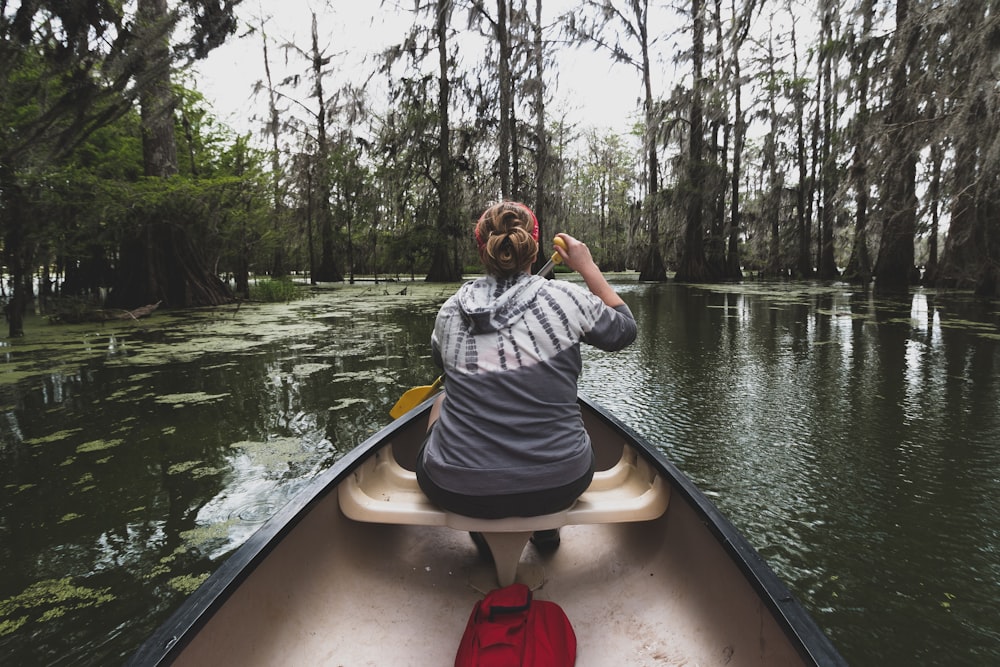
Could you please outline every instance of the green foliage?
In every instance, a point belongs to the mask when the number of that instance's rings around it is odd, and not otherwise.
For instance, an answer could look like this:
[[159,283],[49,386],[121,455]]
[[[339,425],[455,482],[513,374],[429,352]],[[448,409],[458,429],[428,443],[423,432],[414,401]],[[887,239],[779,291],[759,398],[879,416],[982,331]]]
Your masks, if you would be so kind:
[[252,283],[250,289],[250,298],[255,301],[270,302],[289,302],[299,297],[301,291],[300,287],[287,278],[280,278],[276,279],[265,279]]
[[[25,276],[55,266],[73,293],[91,293],[119,263],[122,243],[152,219],[183,227],[217,274],[235,276],[240,293],[247,295],[246,276],[312,270],[331,249],[344,275],[425,274],[441,263],[479,269],[468,233],[477,212],[500,191],[498,83],[489,51],[474,56],[462,39],[450,40],[446,77],[452,84],[450,105],[441,107],[434,14],[417,12],[411,32],[383,53],[377,76],[384,76],[389,108],[376,110],[352,84],[327,93],[321,115],[301,83],[315,84],[307,58],[301,73],[273,84],[275,145],[262,150],[251,135],[237,136],[217,121],[186,73],[172,70],[178,175],[166,181],[144,179],[137,95],[152,76],[143,70],[142,30],[131,22],[135,4],[98,0],[91,11],[77,17],[79,2],[15,3],[0,19],[0,136],[0,226],[8,272],[16,259]],[[698,178],[687,178],[692,90],[685,76],[635,122],[632,137],[570,125],[557,100],[547,104],[548,125],[538,137],[533,116],[537,81],[525,68],[512,92],[512,195],[542,211],[545,234],[566,231],[585,240],[604,269],[635,268],[654,236],[668,262],[685,248],[686,205],[696,195],[704,199],[705,220],[721,230],[736,222],[749,266],[763,265],[772,251],[773,203],[762,191],[776,186],[756,176],[762,170],[784,175],[777,245],[781,265],[794,266],[800,254],[797,191],[814,225],[820,210],[817,189],[832,168],[845,173],[855,136],[865,140],[874,219],[883,208],[879,171],[887,149],[873,125],[869,137],[845,130],[880,111],[877,90],[888,90],[891,30],[865,30],[864,40],[853,26],[835,40],[825,31],[816,43],[794,46],[782,39],[771,45],[718,31],[719,43],[707,45],[716,60],[702,81],[708,147]],[[983,115],[967,115],[972,98],[950,96],[946,76],[933,96],[907,81],[917,108],[935,98],[934,135],[912,136],[914,154],[932,141],[948,147],[964,135],[991,137],[997,102],[989,97]],[[205,0],[180,0],[191,20],[170,27],[177,31],[172,53],[202,55],[234,30],[230,3],[220,9]],[[865,116],[851,117],[858,74],[845,70],[824,95],[843,94],[847,103],[827,127],[820,125],[816,62],[806,57],[810,49],[836,68],[848,61],[869,63],[872,77]],[[970,70],[970,63],[992,62],[982,44],[951,30],[938,45],[920,36],[913,53],[928,60],[927,71],[967,71],[988,80],[989,68]],[[836,258],[841,261],[852,238],[853,194],[845,179],[821,206],[836,222]],[[758,122],[740,148],[739,201],[732,201],[735,128],[745,121],[774,119],[769,151],[761,149]],[[600,3],[582,3],[575,37],[590,41],[611,18],[596,12]],[[951,176],[956,183],[979,182],[1000,150],[969,151],[968,176]],[[649,197],[642,174],[652,161],[643,140],[656,128],[658,194]],[[970,203],[994,229],[989,192],[985,189]],[[745,83],[739,118],[732,118],[737,70]],[[992,13],[973,7],[968,25],[986,25]],[[531,61],[519,42],[510,56],[520,69]],[[449,145],[441,147],[442,115],[449,119]],[[464,27],[453,21],[448,31],[475,30],[474,16]],[[875,219],[867,238],[878,241],[881,220]],[[953,271],[969,263],[959,252],[951,261]],[[918,215],[915,244],[928,233]],[[827,142],[828,162],[812,154]],[[442,170],[442,147],[450,157],[451,170]],[[526,13],[512,31],[529,30]],[[326,62],[324,72],[337,75],[335,59]],[[803,122],[802,151],[797,148],[799,120]],[[977,119],[974,131],[955,125]],[[728,219],[738,202],[741,219]],[[545,180],[535,191],[536,174]]]

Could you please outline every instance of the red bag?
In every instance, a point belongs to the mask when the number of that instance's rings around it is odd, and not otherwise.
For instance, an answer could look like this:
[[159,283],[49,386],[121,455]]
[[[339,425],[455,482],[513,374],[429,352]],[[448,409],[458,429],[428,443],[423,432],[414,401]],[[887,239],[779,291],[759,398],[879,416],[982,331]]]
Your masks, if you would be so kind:
[[553,601],[533,600],[531,590],[523,584],[516,583],[509,586],[492,591],[476,604],[469,619],[456,656],[455,667],[573,667],[576,656],[576,636],[564,611]]

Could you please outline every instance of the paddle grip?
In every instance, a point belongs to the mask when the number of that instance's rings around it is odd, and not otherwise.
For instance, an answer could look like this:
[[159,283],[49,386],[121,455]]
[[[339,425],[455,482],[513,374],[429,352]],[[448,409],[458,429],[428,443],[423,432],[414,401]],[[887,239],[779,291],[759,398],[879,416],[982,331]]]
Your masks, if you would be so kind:
[[[565,250],[567,249],[565,241],[560,237],[557,236],[553,238],[553,244]],[[562,263],[562,258],[557,251],[552,254],[551,260],[554,264],[558,264]]]
[[[541,268],[536,275],[545,276],[554,269],[555,264],[562,263],[562,259],[557,250],[546,263]],[[554,244],[566,250],[566,245],[562,238],[557,236],[553,240]]]

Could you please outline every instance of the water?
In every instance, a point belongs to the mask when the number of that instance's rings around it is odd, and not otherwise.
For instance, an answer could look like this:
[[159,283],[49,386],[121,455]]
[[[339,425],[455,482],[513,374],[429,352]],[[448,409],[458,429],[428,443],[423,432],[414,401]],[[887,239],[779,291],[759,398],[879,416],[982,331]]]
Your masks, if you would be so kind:
[[[922,291],[903,302],[883,302],[844,286],[758,285],[707,288],[622,283],[618,287],[639,320],[639,341],[615,356],[587,349],[581,388],[666,452],[749,538],[854,665],[995,664],[1000,658],[1000,620],[993,611],[1000,599],[1000,321],[996,304]],[[405,388],[429,383],[436,375],[426,344],[436,308],[455,286],[412,285],[325,289],[296,304],[233,307],[155,316],[141,322],[37,328],[0,347],[0,649],[4,664],[119,664],[172,609],[308,479],[387,422],[387,411]]]

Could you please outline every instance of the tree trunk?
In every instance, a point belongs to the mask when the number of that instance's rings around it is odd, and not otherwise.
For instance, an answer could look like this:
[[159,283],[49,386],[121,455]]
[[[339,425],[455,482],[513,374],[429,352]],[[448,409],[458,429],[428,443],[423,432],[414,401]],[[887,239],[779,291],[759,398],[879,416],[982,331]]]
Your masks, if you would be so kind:
[[822,78],[819,74],[816,78],[815,93],[816,103],[813,110],[810,137],[810,174],[808,179],[806,209],[806,242],[809,246],[809,263],[812,268],[810,275],[819,267],[820,261],[821,244],[819,238],[820,223],[816,220],[817,238],[815,246],[815,256],[812,252],[813,222],[817,215],[816,209],[820,208],[817,194],[819,178],[818,171],[821,163],[820,152],[821,126],[821,105],[818,101],[822,99]]
[[283,231],[285,212],[281,186],[281,156],[279,147],[280,121],[277,104],[277,94],[272,78],[268,49],[268,41],[263,20],[261,20],[260,31],[262,42],[262,50],[269,104],[269,114],[268,133],[271,139],[271,178],[273,217],[273,229],[275,233],[275,242],[272,260],[271,273],[272,277],[281,277],[286,275],[283,238]]
[[[208,266],[196,242],[191,239],[187,221],[168,220],[154,211],[153,218],[140,221],[136,233],[122,241],[115,283],[108,297],[107,307],[129,309],[158,302],[170,307],[186,307],[221,304],[231,300],[232,295],[229,289]],[[148,39],[140,74],[148,83],[140,95],[143,158],[145,175],[166,179],[176,175],[178,167],[173,114],[174,101],[170,77],[169,31],[162,28],[169,19],[166,0],[139,0],[137,11],[138,29],[156,37]]]
[[1000,183],[996,174],[992,173],[985,177],[982,189],[983,194],[980,200],[978,221],[984,237],[980,269],[974,292],[977,297],[992,299],[1000,295],[1000,236],[996,232],[998,216],[1000,216]]
[[938,278],[938,260],[939,248],[938,238],[940,231],[940,212],[941,208],[940,199],[944,150],[939,142],[935,142],[930,148],[931,172],[931,178],[928,188],[928,200],[931,210],[931,223],[928,241],[928,256],[922,280],[925,285],[934,286]]
[[806,110],[804,84],[799,82],[796,25],[793,17],[790,31],[793,60],[793,80],[797,82],[793,90],[796,125],[796,161],[798,168],[798,186],[796,190],[796,228],[798,241],[797,273],[799,278],[811,278],[813,271],[810,249],[810,213],[807,209],[811,197],[809,193],[808,156],[806,148],[805,116]]
[[909,15],[909,0],[896,0],[896,39],[890,85],[887,120],[887,140],[888,150],[885,179],[887,189],[883,209],[886,215],[876,265],[876,293],[906,292],[913,281],[914,268],[914,245],[916,222],[916,173],[917,157],[912,136],[914,112],[909,89],[909,64],[918,42],[919,30]]
[[782,174],[778,167],[777,140],[780,129],[780,122],[776,101],[778,76],[773,47],[773,35],[770,35],[767,44],[768,79],[771,83],[767,87],[767,99],[769,130],[765,137],[762,155],[764,168],[767,174],[767,187],[765,193],[763,215],[770,233],[768,256],[764,270],[764,275],[774,278],[781,276],[784,270],[781,253],[780,230],[781,196],[783,183]]
[[[250,282],[249,277],[250,265],[250,246],[247,236],[247,222],[253,207],[253,195],[249,192],[244,192],[241,186],[237,191],[244,195],[244,213],[240,216],[236,266],[234,272],[234,285],[236,293],[246,299],[250,299]],[[245,140],[241,137],[236,140],[236,151],[234,163],[234,176],[241,178],[245,176],[246,170],[245,164],[247,147]]]
[[[739,32],[735,31],[731,47],[731,60],[733,71],[733,163],[730,178],[731,199],[726,258],[723,274],[724,279],[738,281],[743,278],[739,248],[739,235],[741,224],[740,195],[741,197],[740,181],[742,174],[742,158],[745,145],[746,125],[742,104],[741,62],[739,56],[739,49],[745,39],[751,22],[748,14],[741,25]],[[736,13],[735,0],[731,3],[732,13],[735,19]]]
[[458,207],[455,201],[454,169],[450,153],[450,134],[449,117],[450,89],[447,44],[447,32],[453,5],[452,0],[439,0],[436,9],[436,33],[438,40],[439,70],[439,93],[438,100],[439,134],[438,155],[440,172],[438,182],[439,206],[437,216],[437,232],[432,240],[430,268],[425,280],[429,282],[453,282],[461,279],[461,266],[451,251],[458,237],[460,226],[456,221]]
[[[708,243],[706,251],[706,258],[711,274],[723,277],[726,271],[725,258],[725,222],[728,158],[730,130],[724,114],[720,114],[711,121],[710,146],[716,177],[711,179],[712,212],[709,227]],[[726,81],[726,71],[728,67],[725,62],[723,45],[724,39],[722,28],[721,0],[714,0],[715,33],[718,46],[715,51],[713,78],[718,82]],[[719,139],[720,132],[723,136],[721,146]]]
[[[546,181],[548,170],[549,141],[545,123],[544,47],[542,25],[542,0],[536,0],[533,30],[533,54],[535,78],[535,112],[536,156],[534,210],[539,225],[539,240],[542,249],[547,249],[552,232],[546,230],[548,209],[545,193]],[[536,262],[536,271],[546,260],[547,252],[540,250]]]
[[968,289],[976,286],[985,239],[978,223],[976,184],[979,172],[978,165],[980,141],[980,132],[986,117],[986,104],[982,96],[977,94],[973,98],[966,111],[964,129],[956,137],[954,144],[954,166],[951,171],[956,190],[951,202],[949,231],[947,235],[944,254],[939,270],[938,283],[943,286]]
[[861,33],[860,64],[858,71],[858,83],[856,100],[858,107],[854,138],[855,150],[851,173],[855,195],[855,232],[851,255],[844,273],[844,279],[856,283],[866,285],[872,280],[872,270],[868,244],[867,232],[869,213],[869,181],[867,171],[870,155],[868,133],[869,113],[867,104],[869,93],[869,62],[871,50],[871,31],[874,14],[874,0],[864,0],[862,5],[863,25]]
[[[821,157],[822,163],[821,192],[822,203],[820,221],[818,268],[818,278],[831,281],[839,276],[839,271],[836,265],[834,250],[834,225],[836,217],[837,167],[833,144],[835,109],[837,101],[833,83],[834,61],[831,48],[820,48],[821,58],[820,63],[823,86],[822,107],[822,128]],[[827,0],[823,13],[821,39],[825,44],[833,44],[836,37],[833,30],[833,13],[836,7],[832,1]]]
[[642,59],[642,70],[644,90],[645,132],[644,139],[647,156],[647,178],[646,211],[649,229],[649,246],[646,250],[641,261],[639,280],[661,282],[667,279],[665,266],[660,248],[659,212],[660,202],[658,179],[658,163],[657,138],[660,119],[655,107],[652,92],[648,29],[648,0],[634,0],[630,3],[636,16]]
[[[995,86],[995,45],[996,2],[983,5],[972,3],[960,4],[961,13],[952,14],[952,30],[968,38],[955,49],[951,70],[961,74],[962,89],[967,95],[953,98],[954,108],[944,110],[942,116],[955,118],[950,130],[954,154],[948,161],[953,165],[950,179],[953,192],[950,213],[951,218],[940,263],[937,268],[937,285],[974,290],[977,295],[988,296],[997,294],[1000,277],[997,268],[1000,257],[1000,225],[998,219],[997,153],[992,147],[998,132]],[[945,146],[936,146],[938,153],[931,152],[935,168],[938,164]]]
[[495,32],[499,49],[499,103],[500,107],[499,130],[499,169],[501,185],[501,196],[506,199],[511,197],[511,139],[513,135],[511,114],[513,101],[512,80],[510,69],[510,34],[507,20],[508,13],[506,0],[497,0],[497,15]]
[[703,161],[704,157],[703,96],[704,20],[701,0],[692,0],[693,34],[692,62],[693,68],[693,84],[690,111],[690,127],[685,222],[679,261],[675,279],[681,282],[698,282],[712,279],[705,257],[703,215],[703,196],[702,189],[704,169]]
[[6,162],[0,162],[0,201],[4,213],[3,220],[6,231],[3,238],[3,255],[10,276],[11,296],[4,308],[4,313],[8,323],[8,335],[12,338],[22,337],[24,333],[24,316],[30,295],[30,281],[28,277],[31,264],[29,256],[30,252],[26,232],[25,219],[27,212],[22,188],[13,171]]
[[335,235],[333,215],[330,207],[331,187],[328,167],[330,152],[329,139],[327,135],[327,112],[323,81],[325,64],[328,60],[319,49],[317,21],[316,13],[312,14],[312,72],[314,79],[314,95],[317,105],[316,127],[317,133],[317,160],[315,181],[318,209],[318,223],[320,235],[320,263],[316,270],[315,281],[320,282],[343,282],[343,274],[335,254]]

